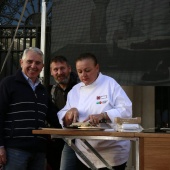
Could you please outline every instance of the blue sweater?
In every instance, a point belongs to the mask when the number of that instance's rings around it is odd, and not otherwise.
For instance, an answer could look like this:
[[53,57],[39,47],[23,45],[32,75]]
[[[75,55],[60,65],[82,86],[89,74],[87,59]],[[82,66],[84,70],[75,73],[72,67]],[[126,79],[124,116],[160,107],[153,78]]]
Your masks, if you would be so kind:
[[45,151],[46,147],[47,135],[36,135],[32,134],[32,130],[35,129],[46,127],[46,120],[50,123],[55,127],[59,127],[58,119],[56,114],[58,110],[53,104],[47,91],[43,85],[39,83],[34,92],[22,74],[20,69],[15,76],[11,76],[7,77],[1,81],[0,86],[0,146],[2,146],[26,150],[41,151]]

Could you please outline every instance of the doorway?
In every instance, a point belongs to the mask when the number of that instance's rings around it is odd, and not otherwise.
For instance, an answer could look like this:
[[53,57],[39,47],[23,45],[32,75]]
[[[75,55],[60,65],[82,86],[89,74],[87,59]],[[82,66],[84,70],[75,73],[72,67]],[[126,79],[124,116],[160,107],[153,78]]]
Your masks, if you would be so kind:
[[155,125],[158,129],[163,128],[170,128],[170,87],[168,86],[155,86],[155,113],[156,111],[155,116]]

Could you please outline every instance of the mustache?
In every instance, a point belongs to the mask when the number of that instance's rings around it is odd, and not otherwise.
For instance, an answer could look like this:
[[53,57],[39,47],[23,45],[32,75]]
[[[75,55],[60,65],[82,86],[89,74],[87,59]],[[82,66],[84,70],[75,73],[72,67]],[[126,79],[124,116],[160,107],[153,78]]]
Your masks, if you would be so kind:
[[59,75],[55,77],[59,78],[66,78],[66,76],[64,75]]

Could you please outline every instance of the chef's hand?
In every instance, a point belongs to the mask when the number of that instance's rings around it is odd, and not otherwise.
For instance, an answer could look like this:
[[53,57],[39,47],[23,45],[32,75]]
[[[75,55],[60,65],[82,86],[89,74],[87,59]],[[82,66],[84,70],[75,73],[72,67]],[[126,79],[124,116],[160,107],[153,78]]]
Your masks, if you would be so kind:
[[6,151],[4,147],[0,147],[0,164],[6,164]]
[[78,118],[78,112],[77,108],[72,108],[66,112],[65,116],[63,122],[64,120],[64,126],[66,127],[70,125],[71,125],[71,124],[76,122]]
[[103,118],[103,114],[102,113],[100,114],[92,114],[87,117],[88,118],[83,121],[84,122],[89,121],[91,125],[92,124],[94,126],[99,124],[102,120]]

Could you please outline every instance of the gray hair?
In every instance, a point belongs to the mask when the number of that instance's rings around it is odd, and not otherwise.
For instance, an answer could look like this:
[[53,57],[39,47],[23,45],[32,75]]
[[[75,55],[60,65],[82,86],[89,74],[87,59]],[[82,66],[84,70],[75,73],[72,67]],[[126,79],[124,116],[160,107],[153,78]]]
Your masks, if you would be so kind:
[[40,57],[41,55],[43,60],[44,54],[43,53],[39,48],[35,47],[30,47],[26,49],[25,49],[22,56],[22,59],[25,59],[27,55],[28,52],[31,51],[40,55]]

